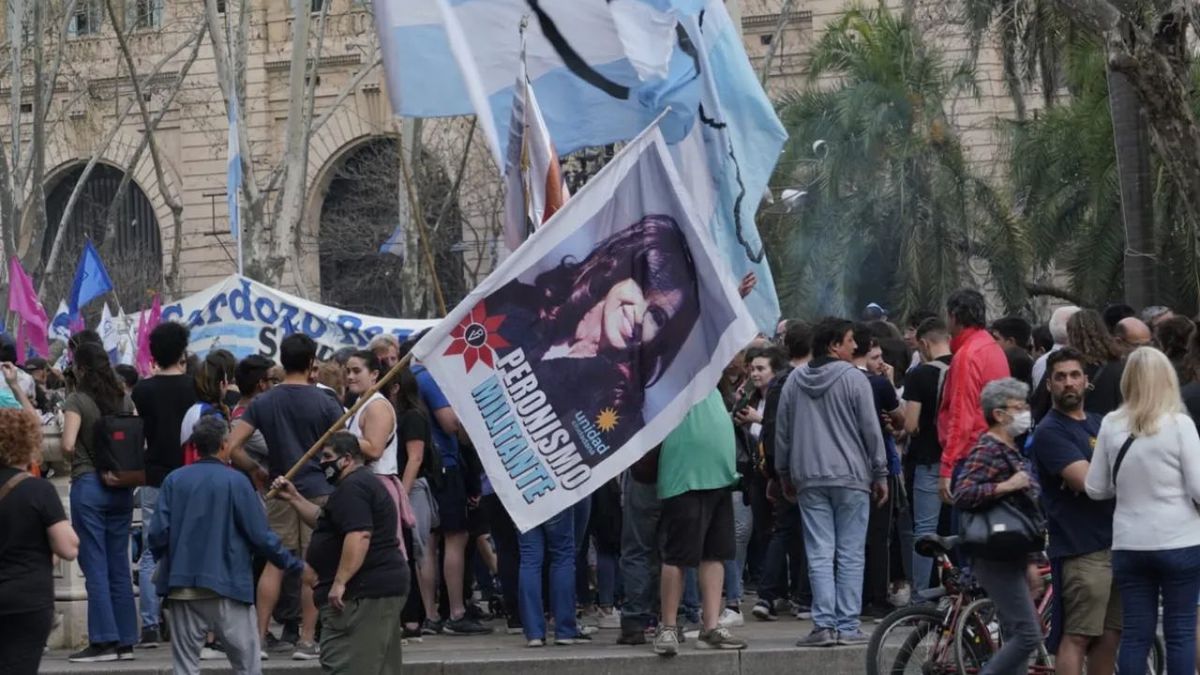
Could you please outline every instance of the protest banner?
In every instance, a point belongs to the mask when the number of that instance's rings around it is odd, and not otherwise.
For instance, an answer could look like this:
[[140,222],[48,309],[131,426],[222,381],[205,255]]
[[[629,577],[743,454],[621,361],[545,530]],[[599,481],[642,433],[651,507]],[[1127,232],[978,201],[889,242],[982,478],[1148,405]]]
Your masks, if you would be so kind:
[[716,251],[680,180],[661,133],[656,124],[630,143],[591,181],[414,347],[414,356],[434,375],[473,441],[492,484],[518,528],[523,532],[547,520],[619,474],[667,435],[694,404],[713,392],[724,366],[757,332],[723,256]]
[[190,352],[203,356],[216,347],[227,349],[240,359],[253,353],[276,359],[280,341],[289,334],[301,332],[313,338],[319,345],[318,359],[326,359],[344,346],[363,350],[375,336],[388,333],[402,340],[414,332],[437,324],[432,320],[393,319],[355,313],[309,301],[237,275],[232,275],[221,282],[182,300],[161,306],[161,320],[185,323],[191,330]]

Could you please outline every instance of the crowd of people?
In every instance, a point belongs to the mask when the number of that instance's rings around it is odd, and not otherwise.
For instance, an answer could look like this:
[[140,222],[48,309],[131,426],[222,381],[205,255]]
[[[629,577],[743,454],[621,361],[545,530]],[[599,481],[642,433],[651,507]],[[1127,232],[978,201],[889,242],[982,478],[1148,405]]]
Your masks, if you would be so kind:
[[[68,658],[76,663],[124,660],[169,641],[176,672],[197,673],[201,659],[228,658],[236,672],[257,673],[267,658],[318,659],[328,673],[399,672],[403,640],[489,634],[493,619],[530,647],[589,643],[601,628],[616,630],[616,641],[672,656],[690,639],[700,648],[743,649],[748,644],[733,632],[748,620],[775,621],[786,611],[813,624],[796,644],[809,648],[867,643],[870,623],[909,603],[926,602],[939,571],[913,548],[922,535],[958,533],[960,519],[1005,502],[1047,524],[1049,548],[1032,554],[970,557],[971,572],[994,600],[1006,640],[984,673],[1018,673],[1044,637],[1034,605],[1037,559],[1048,556],[1057,590],[1054,641],[1059,673],[1142,672],[1161,603],[1169,672],[1193,672],[1200,569],[1200,440],[1192,417],[1200,413],[1200,334],[1193,322],[1162,307],[1057,308],[1044,327],[1012,315],[988,323],[983,295],[962,289],[937,312],[915,312],[898,326],[874,303],[859,320],[781,321],[775,335],[757,338],[725,369],[718,387],[657,447],[599,491],[526,533],[516,531],[446,397],[426,369],[414,362],[378,386],[414,343],[380,335],[364,350],[345,350],[320,363],[314,341],[297,333],[281,341],[278,361],[215,349],[200,360],[188,354],[189,332],[182,324],[163,323],[149,337],[156,372],[145,379],[111,361],[90,330],[72,336],[65,373],[36,358],[17,369],[11,343],[0,344],[0,624],[9,629],[0,652],[0,672],[35,673],[54,617],[50,556],[78,560],[86,581],[88,645]],[[40,424],[32,413],[62,416],[62,447],[70,467],[69,521],[53,488],[40,476]],[[144,440],[144,484],[129,488],[107,467],[114,421],[135,415]],[[315,458],[303,455],[338,424]]]

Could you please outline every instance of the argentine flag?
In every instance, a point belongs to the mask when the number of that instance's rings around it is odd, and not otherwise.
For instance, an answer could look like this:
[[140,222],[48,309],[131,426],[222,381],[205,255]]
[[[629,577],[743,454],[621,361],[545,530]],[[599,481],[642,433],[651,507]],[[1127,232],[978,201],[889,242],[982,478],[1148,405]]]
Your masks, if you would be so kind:
[[525,34],[528,75],[553,143],[560,154],[632,139],[668,108],[660,127],[697,206],[737,279],[752,270],[760,281],[746,301],[760,329],[772,333],[781,311],[754,218],[787,135],[753,70],[735,26],[720,0],[373,0],[393,110],[404,117],[437,117],[475,113],[499,167],[505,166],[517,74],[521,66],[521,21],[529,17]]
[[240,248],[240,219],[238,193],[241,187],[243,176],[242,161],[240,151],[238,121],[238,100],[236,88],[231,88],[231,95],[229,99],[228,116],[227,187],[227,204],[230,229],[233,240],[238,243]]

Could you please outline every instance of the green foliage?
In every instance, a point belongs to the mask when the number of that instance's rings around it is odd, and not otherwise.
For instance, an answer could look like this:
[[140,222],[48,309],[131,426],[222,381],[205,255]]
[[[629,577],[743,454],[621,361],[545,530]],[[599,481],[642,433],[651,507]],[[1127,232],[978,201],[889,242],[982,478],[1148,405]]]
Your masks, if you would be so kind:
[[782,99],[778,110],[790,137],[773,183],[777,190],[788,187],[808,191],[801,207],[785,214],[764,213],[762,226],[775,250],[776,277],[786,315],[854,314],[869,301],[884,302],[897,316],[914,309],[940,307],[947,295],[964,282],[968,263],[978,258],[989,261],[998,292],[1011,307],[1023,303],[1023,279],[1028,255],[1024,229],[1008,208],[1008,200],[971,172],[961,143],[946,116],[947,101],[963,93],[977,94],[973,72],[968,65],[951,65],[905,20],[883,8],[850,10],[830,26],[809,54],[809,86]]
[[[1118,173],[1106,75],[1106,57],[1103,46],[1078,38],[1064,50],[1063,74],[1072,97],[1042,111],[1034,120],[1011,123],[1009,158],[1013,191],[1018,197],[1038,267],[1053,265],[1069,279],[1070,290],[1090,305],[1098,307],[1121,298],[1126,239],[1122,216]],[[1193,314],[1200,289],[1200,258],[1197,254],[1195,228],[1185,216],[1177,188],[1156,157],[1152,156],[1153,186],[1153,224],[1157,237],[1157,255],[1161,265],[1161,301]],[[1193,109],[1200,113],[1200,100],[1193,94]],[[1200,78],[1200,69],[1193,68],[1193,80]]]
[[1064,72],[1072,96],[1069,100],[1041,111],[1035,119],[1011,124],[1010,162],[1012,187],[1020,202],[1038,267],[1046,268],[1052,263],[1069,277],[1072,291],[1089,304],[1098,306],[1119,296],[1125,241],[1120,205],[1120,196],[1103,52],[1093,44],[1078,41],[1067,49]]

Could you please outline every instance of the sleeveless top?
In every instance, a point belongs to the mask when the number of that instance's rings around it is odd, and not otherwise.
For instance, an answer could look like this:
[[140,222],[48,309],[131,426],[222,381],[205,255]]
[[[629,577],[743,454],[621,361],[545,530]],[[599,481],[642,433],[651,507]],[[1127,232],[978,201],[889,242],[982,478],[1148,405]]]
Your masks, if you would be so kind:
[[[396,475],[399,471],[397,452],[397,431],[394,410],[392,429],[380,458],[367,466],[376,474],[389,475]],[[381,393],[376,392],[355,414],[349,421],[347,425],[348,430],[359,438],[363,438],[363,431],[362,427],[366,409],[374,404],[376,400],[388,401]]]

